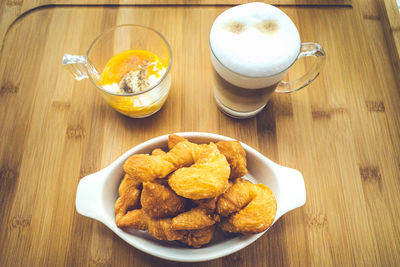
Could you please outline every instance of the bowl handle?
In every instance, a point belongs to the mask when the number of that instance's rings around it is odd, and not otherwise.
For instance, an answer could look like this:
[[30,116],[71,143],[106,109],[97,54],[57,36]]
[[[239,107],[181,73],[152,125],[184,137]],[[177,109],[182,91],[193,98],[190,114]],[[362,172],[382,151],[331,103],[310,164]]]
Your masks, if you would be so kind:
[[304,181],[302,174],[297,170],[281,166],[280,167],[279,172],[280,182],[279,180],[280,186],[280,198],[279,205],[277,213],[276,218],[277,219],[286,213],[292,210],[304,205],[306,201],[306,193]]
[[102,171],[89,175],[81,179],[79,183],[77,188],[76,199],[76,209],[79,214],[101,221],[103,212],[101,211],[102,207],[102,195],[104,179],[105,175],[102,174]]

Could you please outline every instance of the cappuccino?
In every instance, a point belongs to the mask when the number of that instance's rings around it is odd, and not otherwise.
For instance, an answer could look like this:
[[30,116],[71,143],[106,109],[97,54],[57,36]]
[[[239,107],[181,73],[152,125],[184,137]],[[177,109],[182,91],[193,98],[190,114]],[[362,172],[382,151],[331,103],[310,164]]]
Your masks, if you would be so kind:
[[[300,37],[296,27],[287,15],[277,8],[268,4],[255,2],[242,5],[236,6],[225,11],[219,15],[212,26],[210,33],[210,46],[212,53],[215,57],[225,68],[238,75],[248,77],[262,78],[274,76],[283,72],[289,68],[297,58],[301,47]],[[222,77],[227,76],[226,73],[219,73]],[[218,67],[217,71],[227,72]],[[270,84],[264,84],[260,87],[268,86]]]
[[[233,7],[220,14],[213,24],[210,33],[210,40],[211,60],[215,70],[219,74],[215,76],[214,89],[214,95],[218,105],[225,113],[234,117],[248,117],[253,116],[265,106],[276,87],[285,75],[287,70],[296,60],[299,54],[301,45],[300,37],[296,27],[289,17],[276,7],[264,3],[254,2]],[[222,82],[221,77],[228,83]],[[240,116],[242,112],[248,114]]]

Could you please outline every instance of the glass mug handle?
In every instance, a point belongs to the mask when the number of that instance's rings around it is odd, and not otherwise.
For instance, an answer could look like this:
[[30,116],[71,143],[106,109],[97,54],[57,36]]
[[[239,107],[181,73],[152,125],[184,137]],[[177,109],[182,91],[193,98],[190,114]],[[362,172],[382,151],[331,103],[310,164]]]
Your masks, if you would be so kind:
[[324,51],[321,45],[315,43],[309,42],[311,43],[302,43],[301,46],[300,53],[298,56],[297,60],[304,57],[310,56],[316,58],[316,61],[308,72],[299,78],[295,80],[291,81],[281,81],[276,89],[276,92],[280,92],[285,93],[293,92],[301,89],[310,84],[319,74],[325,61],[326,56]]
[[66,54],[64,54],[62,61],[62,65],[67,68],[67,69],[72,75],[76,80],[81,80],[87,78],[88,78],[87,69],[86,71],[87,64],[87,60],[85,56]]

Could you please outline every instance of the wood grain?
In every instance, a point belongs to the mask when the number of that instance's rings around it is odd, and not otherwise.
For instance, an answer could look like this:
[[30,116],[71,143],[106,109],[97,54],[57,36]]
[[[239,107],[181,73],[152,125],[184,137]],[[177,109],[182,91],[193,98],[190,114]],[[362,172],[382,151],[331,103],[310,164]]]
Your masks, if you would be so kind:
[[[150,138],[164,134],[185,131],[211,132],[229,136],[245,142],[276,162],[300,170],[304,175],[307,191],[307,205],[282,217],[264,236],[248,247],[232,255],[212,261],[188,266],[396,266],[400,261],[400,195],[400,96],[382,21],[368,18],[364,14],[376,14],[374,5],[354,8],[330,7],[282,7],[298,27],[303,41],[316,41],[323,46],[328,55],[325,68],[319,77],[304,90],[291,94],[275,94],[268,105],[257,117],[242,121],[228,118],[219,111],[214,103],[212,92],[213,73],[208,50],[208,35],[213,19],[227,7],[219,6],[62,7],[39,9],[18,20],[11,28],[5,40],[0,60],[0,206],[0,266],[60,266],[100,265],[123,266],[175,266],[175,263],[155,258],[137,250],[120,239],[102,224],[75,213],[75,192],[79,179],[106,166],[130,148]],[[111,109],[88,80],[77,82],[60,66],[63,53],[83,54],[96,35],[110,26],[123,23],[135,23],[151,26],[163,33],[171,45],[174,57],[171,92],[166,104],[157,114],[145,119],[129,119]],[[296,77],[309,67],[309,61],[298,61],[288,76]]]
[[354,7],[358,8],[362,11],[365,22],[373,20],[377,21],[381,24],[384,31],[385,37],[391,58],[392,63],[394,71],[397,73],[397,85],[400,86],[400,18],[400,12],[398,7],[396,1],[384,0],[367,0],[363,1],[354,1]]
[[382,21],[382,24],[384,29],[387,42],[390,49],[392,60],[393,67],[397,74],[397,81],[399,85],[400,83],[400,23],[400,13],[396,1],[391,1],[386,0],[382,1],[377,1],[377,7],[379,11],[379,16]]
[[[36,9],[58,6],[97,6],[101,5],[106,6],[130,6],[153,5],[224,5],[236,5],[253,1],[247,0],[122,0],[118,1],[112,0],[4,0],[0,2],[0,54],[3,42],[7,32],[11,25],[17,21],[21,17]],[[266,2],[275,5],[327,5],[350,6],[353,0],[271,0]]]

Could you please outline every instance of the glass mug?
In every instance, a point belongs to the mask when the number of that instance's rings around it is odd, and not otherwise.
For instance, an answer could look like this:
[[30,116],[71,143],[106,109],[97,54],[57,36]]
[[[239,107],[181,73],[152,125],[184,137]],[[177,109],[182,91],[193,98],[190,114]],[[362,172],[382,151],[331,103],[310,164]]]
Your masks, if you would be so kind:
[[[249,76],[238,73],[235,69],[230,68],[223,64],[218,58],[212,46],[212,42],[211,38],[216,38],[217,34],[212,35],[213,27],[210,32],[210,54],[213,67],[215,71],[213,81],[214,97],[218,107],[223,113],[234,118],[243,119],[252,117],[259,113],[266,105],[274,92],[290,93],[301,89],[311,83],[318,75],[325,61],[325,53],[322,47],[316,43],[300,43],[300,39],[298,39],[298,46],[295,51],[298,51],[297,57],[292,60],[287,68],[282,71],[266,76]],[[282,80],[289,69],[297,60],[304,57],[313,57],[316,59],[308,72],[299,78],[292,81],[284,81]],[[284,13],[276,8],[264,3],[251,3],[231,8],[231,9],[254,6],[257,9],[263,8],[263,6],[267,6],[267,12],[279,12]],[[222,48],[229,49],[233,43],[225,42]],[[292,23],[295,30],[297,32],[293,23],[287,15],[282,15]],[[219,16],[213,24],[214,28]],[[233,17],[228,19],[234,21]]]
[[[157,31],[148,27],[144,26],[129,24],[117,26],[107,30],[98,36],[91,44],[85,55],[76,55],[64,54],[62,63],[73,76],[77,80],[88,78],[96,87],[108,104],[120,113],[133,118],[141,118],[149,116],[160,110],[167,99],[171,83],[171,75],[170,70],[172,62],[172,56],[171,49],[166,39]],[[136,49],[148,51],[153,53],[158,56],[162,63],[166,68],[165,72],[160,76],[156,83],[140,92],[124,93],[126,92],[115,93],[105,89],[101,82],[101,72],[111,58],[123,52]]]

